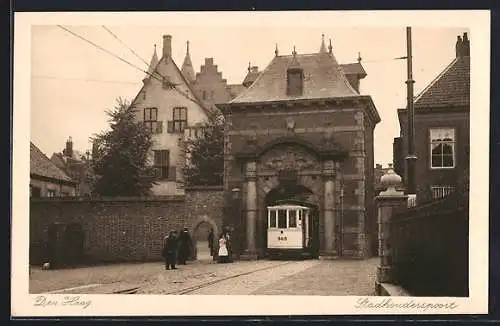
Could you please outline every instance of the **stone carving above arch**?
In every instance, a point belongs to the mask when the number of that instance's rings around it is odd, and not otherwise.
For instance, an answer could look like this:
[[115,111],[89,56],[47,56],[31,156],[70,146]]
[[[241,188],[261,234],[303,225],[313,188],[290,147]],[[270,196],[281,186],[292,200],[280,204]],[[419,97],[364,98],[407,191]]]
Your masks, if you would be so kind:
[[277,171],[284,170],[301,170],[320,169],[320,164],[317,158],[308,150],[302,146],[293,144],[283,144],[283,145],[275,147],[262,155],[260,159],[261,167],[265,170],[273,170]]

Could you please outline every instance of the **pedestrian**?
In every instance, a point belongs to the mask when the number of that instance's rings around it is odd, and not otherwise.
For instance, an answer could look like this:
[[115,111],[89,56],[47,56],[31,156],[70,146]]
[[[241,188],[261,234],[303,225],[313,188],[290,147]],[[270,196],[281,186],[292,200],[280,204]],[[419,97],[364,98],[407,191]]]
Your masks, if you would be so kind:
[[179,245],[178,250],[178,263],[184,265],[186,265],[187,260],[190,256],[192,251],[192,243],[188,228],[185,227],[181,233],[179,235],[178,241]]
[[227,227],[224,234],[224,237],[226,241],[226,245],[228,253],[228,255],[227,262],[232,262],[232,240],[229,229]]
[[208,234],[208,238],[207,238],[209,250],[210,250],[210,256],[214,256],[214,232],[213,228],[211,228]]
[[228,261],[228,251],[226,245],[226,239],[224,233],[221,233],[219,237],[218,243],[219,245],[218,255],[219,259],[219,263],[227,263]]
[[176,257],[177,241],[177,236],[176,238],[177,231],[173,230],[164,238],[164,241],[162,254],[165,260],[165,269],[167,270],[172,269],[177,269],[175,266]]

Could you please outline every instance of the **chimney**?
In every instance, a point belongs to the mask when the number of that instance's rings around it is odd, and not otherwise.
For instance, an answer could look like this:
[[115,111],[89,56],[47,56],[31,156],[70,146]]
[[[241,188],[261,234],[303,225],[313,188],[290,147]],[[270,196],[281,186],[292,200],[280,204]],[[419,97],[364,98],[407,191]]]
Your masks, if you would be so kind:
[[172,36],[170,35],[164,35],[163,38],[163,56],[166,57],[171,57],[172,52],[171,43]]
[[213,58],[205,58],[205,66],[213,66],[213,62],[214,62]]
[[457,58],[461,56],[462,51],[463,43],[461,36],[457,36],[456,47],[456,56]]
[[254,66],[251,68],[251,72],[256,73],[258,72],[258,66]]
[[462,43],[462,56],[470,56],[470,42],[468,38],[468,34],[465,32],[464,34],[463,32]]
[[72,157],[73,155],[73,146],[72,139],[73,138],[69,137],[66,143],[66,147],[64,153],[67,157]]

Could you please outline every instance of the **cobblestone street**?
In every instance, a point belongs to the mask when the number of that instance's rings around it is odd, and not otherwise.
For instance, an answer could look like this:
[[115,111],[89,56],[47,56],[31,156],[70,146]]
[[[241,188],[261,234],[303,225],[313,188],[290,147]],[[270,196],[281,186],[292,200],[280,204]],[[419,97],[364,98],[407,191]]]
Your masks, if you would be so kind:
[[124,264],[46,271],[34,269],[30,278],[30,293],[72,293],[95,294],[118,293],[154,294],[231,295],[366,295],[373,295],[376,270],[377,258],[366,260],[316,260],[294,261],[241,261],[228,264],[217,264],[207,260],[191,262],[174,271],[166,271],[162,263]]

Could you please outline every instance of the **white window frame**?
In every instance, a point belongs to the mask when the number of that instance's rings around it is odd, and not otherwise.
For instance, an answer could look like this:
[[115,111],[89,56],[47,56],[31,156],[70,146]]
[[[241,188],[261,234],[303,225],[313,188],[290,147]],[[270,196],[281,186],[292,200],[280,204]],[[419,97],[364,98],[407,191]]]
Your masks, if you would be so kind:
[[[287,209],[287,228],[291,228],[294,229],[298,228],[298,213],[299,209]],[[295,213],[295,225],[294,227],[290,226],[290,212],[291,212],[294,211]]]
[[[455,188],[454,186],[446,185],[434,185],[432,186],[431,187],[432,199],[435,200],[441,199],[446,197],[447,196],[456,189]],[[438,191],[440,192],[441,196],[435,196],[435,192]]]
[[[456,129],[452,127],[434,127],[429,129],[429,139],[428,143],[429,149],[429,165],[430,169],[454,169],[456,166]],[[441,132],[444,134],[445,130],[452,133],[452,141],[440,141],[436,143],[451,143],[452,147],[452,154],[453,166],[433,166],[432,162],[433,160],[432,151],[434,142],[433,141],[433,132]]]
[[[277,209],[269,209],[268,212],[268,229],[277,229]],[[274,226],[271,226],[271,212],[274,212]]]

